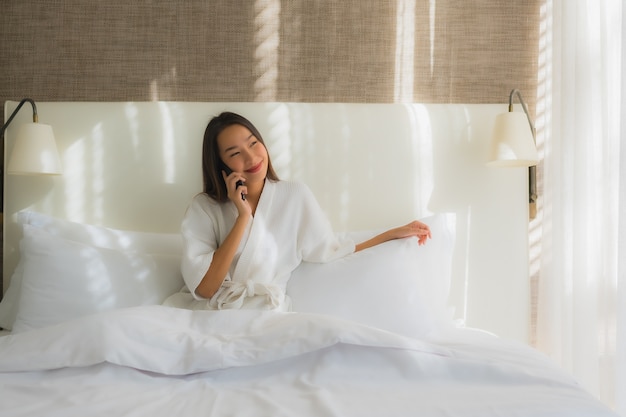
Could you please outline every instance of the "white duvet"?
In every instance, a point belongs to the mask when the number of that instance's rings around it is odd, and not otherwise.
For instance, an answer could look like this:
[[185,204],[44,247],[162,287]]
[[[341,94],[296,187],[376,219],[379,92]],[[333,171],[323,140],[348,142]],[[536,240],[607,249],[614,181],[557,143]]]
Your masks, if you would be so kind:
[[82,318],[55,326],[0,338],[0,416],[291,416],[595,416],[615,416],[540,354],[524,346],[467,330],[452,330],[428,340],[415,340],[373,328],[318,315],[241,310],[229,311],[193,311],[156,306],[123,309]]

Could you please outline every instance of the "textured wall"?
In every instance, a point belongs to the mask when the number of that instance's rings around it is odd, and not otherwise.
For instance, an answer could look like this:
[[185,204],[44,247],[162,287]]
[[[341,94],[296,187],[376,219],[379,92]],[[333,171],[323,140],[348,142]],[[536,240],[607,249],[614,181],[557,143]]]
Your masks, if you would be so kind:
[[539,33],[540,0],[513,2],[506,0],[282,0],[151,0],[132,2],[125,0],[3,0],[0,18],[0,101],[28,96],[40,101],[125,101],[129,100],[353,102],[451,102],[482,103],[505,102],[512,87],[520,88],[533,105],[537,76],[537,49]]

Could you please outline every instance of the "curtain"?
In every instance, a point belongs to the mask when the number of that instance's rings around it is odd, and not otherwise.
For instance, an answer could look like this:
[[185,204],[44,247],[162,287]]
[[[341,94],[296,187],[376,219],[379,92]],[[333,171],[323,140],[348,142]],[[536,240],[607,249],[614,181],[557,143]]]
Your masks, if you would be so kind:
[[543,141],[543,203],[540,270],[538,293],[536,345],[570,372],[591,392],[626,417],[626,392],[622,383],[626,370],[624,366],[626,315],[623,311],[626,257],[626,201],[624,190],[626,178],[626,149],[620,149],[620,139],[626,135],[620,121],[624,113],[622,52],[624,36],[622,0],[547,0],[545,7],[545,75],[538,96]]

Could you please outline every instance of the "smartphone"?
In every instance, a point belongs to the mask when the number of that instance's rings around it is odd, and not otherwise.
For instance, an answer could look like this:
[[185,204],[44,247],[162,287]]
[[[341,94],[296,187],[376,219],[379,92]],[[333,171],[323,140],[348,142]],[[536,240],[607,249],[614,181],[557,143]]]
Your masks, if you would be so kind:
[[[227,166],[222,162],[221,165],[222,165],[222,169],[226,172],[227,175],[230,175],[233,171]],[[244,184],[242,180],[238,180],[236,183],[236,188],[237,188],[244,185],[242,184]],[[242,191],[241,196],[242,200],[246,200],[245,194]]]

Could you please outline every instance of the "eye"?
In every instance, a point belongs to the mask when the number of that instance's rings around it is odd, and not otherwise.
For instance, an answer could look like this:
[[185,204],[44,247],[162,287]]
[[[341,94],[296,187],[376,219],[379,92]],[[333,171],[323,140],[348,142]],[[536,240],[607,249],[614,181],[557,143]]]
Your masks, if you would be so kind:
[[251,140],[250,147],[251,147],[255,146],[258,142],[257,140],[253,140],[252,142]]

